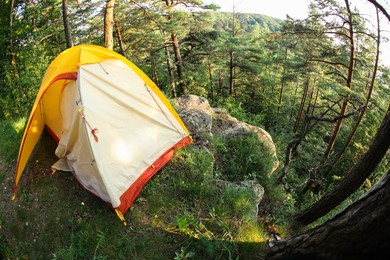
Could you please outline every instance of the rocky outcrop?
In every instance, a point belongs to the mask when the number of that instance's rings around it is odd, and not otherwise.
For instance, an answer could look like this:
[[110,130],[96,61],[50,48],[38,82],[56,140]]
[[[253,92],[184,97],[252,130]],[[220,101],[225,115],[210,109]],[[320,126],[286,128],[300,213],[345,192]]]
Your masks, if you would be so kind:
[[270,134],[263,129],[246,123],[238,120],[227,113],[223,110],[218,108],[214,108],[214,120],[212,133],[220,134],[225,137],[229,138],[236,137],[242,135],[247,135],[251,133],[255,133],[258,140],[265,144],[269,149],[274,158],[274,163],[271,172],[268,174],[272,174],[277,168],[279,164],[276,154],[276,148],[270,135]]
[[212,130],[212,117],[213,111],[208,102],[207,99],[193,95],[187,95],[179,98],[173,99],[172,102],[177,111],[179,115],[182,119],[191,134],[192,138],[195,140],[198,145],[202,146],[207,145],[208,142],[205,138],[205,134],[210,134]]
[[220,180],[212,180],[212,184],[215,186],[222,188],[230,187],[239,190],[249,190],[251,191],[253,195],[251,203],[251,212],[249,212],[248,217],[253,220],[257,219],[257,217],[259,209],[258,207],[263,198],[264,194],[264,187],[258,183],[252,180],[247,180],[240,182],[234,183],[226,181]]
[[279,164],[276,154],[276,149],[271,136],[263,129],[243,122],[233,117],[223,110],[218,108],[211,108],[211,107],[207,99],[193,95],[187,95],[174,99],[172,102],[180,116],[190,132],[197,145],[202,146],[206,146],[208,142],[205,135],[219,134],[227,138],[240,136],[241,135],[247,135],[251,133],[255,133],[258,139],[268,147],[274,158],[274,163],[272,169],[268,174],[271,174],[275,171]]
[[[207,99],[193,95],[187,95],[182,97],[172,100],[173,105],[190,132],[198,149],[204,149],[209,153],[213,160],[210,164],[210,169],[206,171],[211,173],[213,177],[215,155],[210,152],[209,148],[208,136],[213,135],[219,135],[225,138],[234,138],[254,133],[257,139],[268,147],[273,157],[273,168],[265,174],[269,175],[273,173],[279,164],[276,155],[276,149],[271,136],[264,129],[242,122],[228,114],[227,112],[221,109],[211,107]],[[262,185],[256,181],[250,180],[231,182],[224,180],[211,178],[209,184],[221,189],[232,188],[240,190],[245,189],[251,190],[253,194],[252,201],[251,211],[248,216],[252,219],[257,219],[258,207],[264,195],[264,189]]]

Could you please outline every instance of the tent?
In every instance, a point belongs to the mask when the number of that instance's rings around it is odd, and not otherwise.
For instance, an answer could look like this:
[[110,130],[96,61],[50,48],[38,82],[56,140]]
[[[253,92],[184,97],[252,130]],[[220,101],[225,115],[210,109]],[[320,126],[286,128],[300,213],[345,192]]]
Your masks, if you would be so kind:
[[121,220],[125,223],[124,215],[149,179],[170,160],[175,150],[191,143],[189,132],[169,102],[158,88],[139,68],[122,56],[105,48],[91,45],[79,45],[66,50],[53,60],[46,72],[31,112],[20,147],[17,163],[14,190],[15,197],[20,177],[37,142],[45,127],[58,144],[55,153],[60,159],[51,167],[56,170],[71,171],[84,188],[99,197],[113,208]]

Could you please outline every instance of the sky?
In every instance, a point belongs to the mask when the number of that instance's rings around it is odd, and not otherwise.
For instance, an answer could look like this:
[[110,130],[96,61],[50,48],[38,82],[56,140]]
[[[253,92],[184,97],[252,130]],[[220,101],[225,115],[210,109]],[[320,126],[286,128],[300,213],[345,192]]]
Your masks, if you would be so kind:
[[[285,19],[287,15],[295,19],[302,19],[307,17],[308,13],[308,6],[311,0],[203,0],[204,5],[214,3],[221,7],[220,11],[227,12],[232,12],[234,2],[235,10],[236,12],[245,13],[256,13],[270,16],[276,18]],[[373,17],[371,19],[374,25],[376,22],[374,6],[366,0],[352,0],[351,3],[357,7],[362,14]],[[387,43],[383,43],[381,48],[382,56],[381,63],[390,66],[390,40]],[[381,34],[385,36],[390,39],[390,23],[382,16],[382,21],[381,27],[386,30]],[[389,12],[390,8],[389,0],[378,0],[378,2],[384,6]]]

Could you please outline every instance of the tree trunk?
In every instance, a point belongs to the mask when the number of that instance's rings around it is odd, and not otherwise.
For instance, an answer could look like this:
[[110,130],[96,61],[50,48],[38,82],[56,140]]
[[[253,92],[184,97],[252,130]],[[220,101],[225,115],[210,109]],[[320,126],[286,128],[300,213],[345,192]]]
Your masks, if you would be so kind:
[[114,17],[114,10],[115,0],[107,0],[106,3],[105,13],[104,18],[104,46],[109,49],[113,51],[113,37]]
[[299,80],[297,80],[297,85],[296,83],[294,94],[291,108],[290,117],[289,121],[291,122],[293,117],[294,111],[296,109],[294,109],[296,102],[296,98],[297,100],[296,96],[299,84]]
[[122,37],[121,33],[120,28],[117,21],[115,21],[115,14],[114,17],[114,25],[117,38],[120,50],[121,55],[125,57],[126,57],[126,51],[123,44]]
[[157,65],[154,60],[153,58],[151,62],[152,62],[153,71],[152,76],[153,74],[152,78],[153,82],[158,86],[160,86],[159,78],[158,76],[157,69]]
[[181,56],[180,48],[178,39],[176,33],[172,33],[171,36],[172,44],[174,52],[176,65],[179,82],[180,93],[181,95],[185,95],[187,91],[186,87],[187,88],[184,77],[184,68]]
[[294,126],[294,127],[293,131],[296,132],[298,128],[300,121],[301,120],[304,109],[305,104],[307,96],[310,83],[310,77],[309,77],[306,82],[304,88],[303,96],[302,97],[300,106],[296,119]]
[[[187,90],[186,88],[187,88],[184,77],[184,68],[181,55],[179,42],[178,39],[177,34],[173,32],[171,32],[171,39],[174,52],[175,58],[176,67],[178,76],[180,93],[178,93],[182,95],[186,94]],[[170,8],[173,4],[172,0],[165,0],[166,6]],[[170,20],[174,17],[170,14],[167,19]],[[177,96],[177,93],[175,93],[175,96]]]
[[67,0],[62,0],[63,21],[66,43],[67,48],[71,48],[73,45],[70,28],[68,17],[68,13]]
[[219,72],[218,83],[218,87],[219,91],[218,91],[220,96],[224,98],[225,97],[224,86],[224,79],[221,72]]
[[9,22],[10,36],[9,34],[10,54],[10,60],[13,71],[13,75],[16,80],[19,91],[19,94],[20,98],[26,97],[22,87],[19,83],[18,78],[19,80],[19,75],[17,66],[16,59],[14,51],[13,38],[13,22],[14,4],[14,0],[11,0],[10,3]]
[[209,74],[210,88],[210,95],[209,93],[212,103],[214,103],[215,102],[214,91],[213,74],[212,65],[210,61],[208,61],[208,70]]
[[[389,241],[390,237],[390,169],[381,180],[368,192],[358,200],[332,219],[319,226],[293,238],[286,240],[278,241],[270,250],[267,256],[268,259],[375,259],[390,259]],[[381,132],[377,135],[390,135],[388,126],[387,131]]]
[[234,57],[234,53],[233,51],[229,51],[230,60],[229,63],[229,95],[232,96],[233,96],[234,92],[235,78],[235,66]]
[[[167,56],[166,60],[168,72],[168,77],[169,83],[172,89],[172,97],[175,98],[177,97],[176,84],[172,69],[173,68],[171,58],[170,52],[169,48],[167,44],[165,44],[164,49],[165,47],[166,58]],[[165,31],[163,34],[165,35]]]
[[380,26],[378,8],[376,12],[377,18],[377,36],[376,53],[373,72],[365,103],[363,108],[359,115],[359,116],[348,138],[343,147],[339,152],[332,163],[327,171],[324,175],[327,176],[332,170],[344,153],[348,147],[358,128],[362,120],[370,100],[375,81],[377,72],[379,58],[380,40],[381,35],[380,34]]
[[312,108],[310,112],[308,112],[312,115],[314,115],[314,111],[317,104],[319,91],[319,88],[317,88],[316,91],[314,102],[312,106]]
[[[309,190],[314,190],[318,191],[321,187],[320,186],[320,181],[328,176],[320,176],[322,170],[332,150],[339,133],[343,120],[343,118],[340,118],[336,123],[333,129],[326,149],[324,153],[318,166],[314,169],[311,172],[304,189],[303,188],[302,193],[305,193]],[[353,25],[352,12],[351,12],[348,0],[345,0],[348,16],[349,34],[348,36],[350,49],[349,58],[348,73],[346,78],[347,80],[346,84],[348,89],[352,89],[352,81],[354,62],[354,51],[355,53],[354,44],[354,38]],[[342,117],[345,114],[349,100],[348,96],[345,97],[339,113]]]
[[332,191],[328,193],[318,201],[298,215],[294,216],[294,219],[300,223],[306,225],[311,223],[326,214],[338,205],[359,188],[368,177],[369,177],[386,153],[390,145],[390,113],[387,114],[379,129],[369,149],[358,163],[353,166],[352,168],[344,178],[336,184]]
[[279,100],[277,112],[278,111],[279,113],[282,105],[284,90],[285,81],[286,65],[287,57],[288,53],[288,49],[289,48],[285,47],[285,51],[284,62],[282,76],[281,83],[281,87],[279,96]]
[[[352,82],[354,62],[355,57],[354,52],[354,39],[353,24],[352,13],[350,9],[349,2],[348,0],[344,0],[347,8],[348,14],[349,36],[349,43],[350,49],[349,60],[347,80],[347,87],[348,89],[352,89]],[[320,163],[319,168],[320,172],[325,163],[332,149],[338,135],[343,119],[340,119],[336,124],[333,130],[330,142],[329,142],[326,150]],[[344,115],[347,107],[348,102],[348,98],[347,96],[344,100],[340,113],[340,115]]]
[[[233,47],[229,52],[229,95],[232,96],[234,95],[235,91],[235,82],[236,72],[235,55],[233,49]],[[232,38],[235,38],[236,36],[236,22],[235,18],[236,14],[235,4],[234,0],[233,0],[233,4],[232,23]]]

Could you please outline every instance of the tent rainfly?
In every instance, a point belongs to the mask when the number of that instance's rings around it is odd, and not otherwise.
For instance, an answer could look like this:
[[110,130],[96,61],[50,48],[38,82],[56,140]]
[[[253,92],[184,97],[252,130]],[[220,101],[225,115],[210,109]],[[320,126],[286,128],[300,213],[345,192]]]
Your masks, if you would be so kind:
[[60,159],[52,166],[53,170],[71,171],[83,187],[109,204],[125,224],[124,215],[149,179],[170,160],[175,150],[191,143],[189,133],[179,116],[155,84],[136,66],[121,55],[102,47],[90,45],[79,45],[66,50],[53,60],[46,72],[31,112],[20,147],[14,185],[14,200],[21,175],[35,146],[45,127],[58,144],[55,153]]

